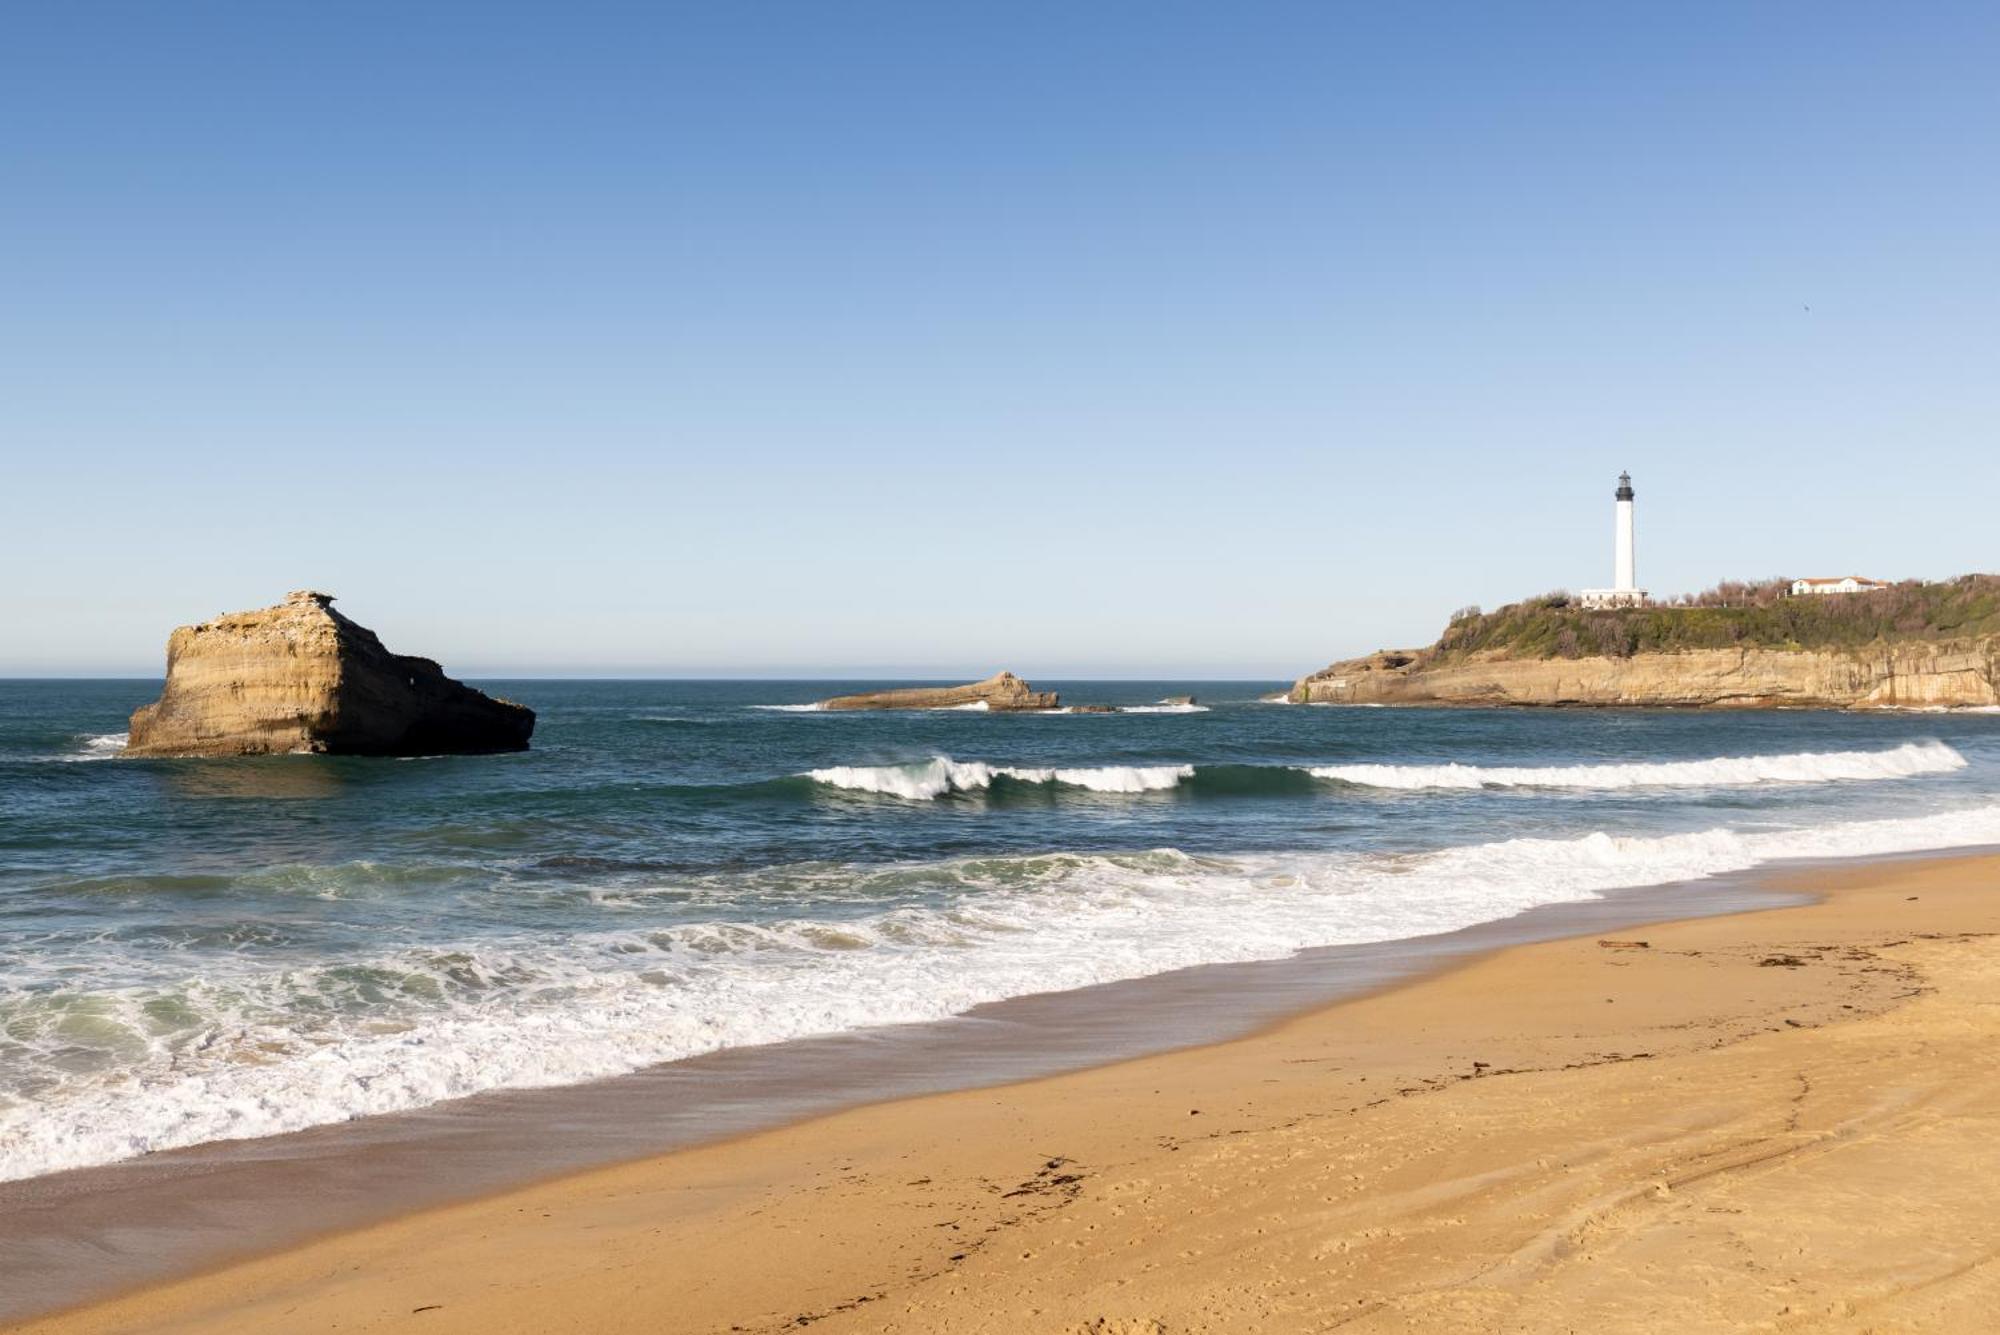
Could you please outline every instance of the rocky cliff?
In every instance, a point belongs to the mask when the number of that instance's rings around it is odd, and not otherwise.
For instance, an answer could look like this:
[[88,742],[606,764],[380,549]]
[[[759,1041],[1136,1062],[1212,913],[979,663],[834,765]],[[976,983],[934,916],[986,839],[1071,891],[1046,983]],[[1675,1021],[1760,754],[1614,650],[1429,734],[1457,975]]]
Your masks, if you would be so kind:
[[1298,703],[1417,704],[1553,706],[1804,707],[1963,707],[2000,705],[2000,635],[1949,640],[1882,643],[1851,650],[1705,649],[1628,656],[1516,657],[1500,654],[1450,655],[1431,650],[1385,653],[1337,663],[1297,681],[1289,698]]
[[446,676],[435,661],[390,653],[375,634],[332,609],[332,596],[301,590],[276,607],[231,614],[173,631],[168,642],[166,684],[161,698],[132,715],[127,756],[227,756],[303,752],[382,755],[500,752],[526,749],[536,717],[527,707],[489,697]]
[[819,703],[824,710],[871,710],[936,709],[981,705],[991,710],[1007,711],[1054,709],[1060,705],[1059,693],[1037,691],[1010,672],[1001,672],[982,681],[954,687],[916,687],[837,697]]

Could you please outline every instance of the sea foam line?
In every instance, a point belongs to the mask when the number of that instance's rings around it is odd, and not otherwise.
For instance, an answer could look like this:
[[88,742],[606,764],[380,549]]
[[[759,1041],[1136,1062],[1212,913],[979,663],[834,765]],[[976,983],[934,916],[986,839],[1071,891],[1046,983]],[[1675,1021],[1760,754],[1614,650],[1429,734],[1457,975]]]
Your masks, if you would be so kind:
[[1968,762],[1950,746],[1934,739],[1876,751],[1812,752],[1668,762],[1541,767],[1495,767],[1460,764],[1426,765],[1360,764],[1310,767],[1306,771],[1316,777],[1369,787],[1401,789],[1475,789],[1493,787],[1524,787],[1611,790],[1645,787],[1701,787],[1900,779],[1964,769]]
[[[322,1004],[333,978],[351,979],[357,964],[283,969],[253,959],[188,980],[176,999],[201,1017],[183,1041],[150,1043],[138,1069],[63,1075],[58,1086],[0,1111],[0,1179],[18,1178],[212,1140],[260,1136],[417,1107],[486,1090],[576,1083],[723,1048],[946,1017],[1001,998],[1143,976],[1197,964],[1285,957],[1301,948],[1409,938],[1511,916],[1537,905],[1596,899],[1608,891],[1706,877],[1786,858],[1854,856],[2000,843],[2000,804],[1924,816],[1755,832],[1720,829],[1639,839],[1600,832],[1578,839],[1516,839],[1416,855],[1282,854],[1194,857],[1168,850],[1129,856],[1053,855],[934,864],[915,870],[954,882],[961,893],[941,907],[898,907],[853,920],[691,924],[658,931],[442,944],[393,952],[360,967],[430,985],[397,993],[426,999],[398,1015],[352,1014]],[[150,996],[98,992],[97,1015],[108,1024],[122,1002],[139,1024]],[[907,867],[849,875],[912,874]]]
[[[1894,780],[1946,773],[1965,768],[1968,762],[1955,749],[1939,741],[1925,741],[1877,751],[1813,752],[1664,762],[1540,767],[1497,767],[1450,763],[1438,765],[1359,764],[1303,767],[1246,767],[1271,774],[1303,772],[1317,778],[1372,788],[1408,790],[1470,790],[1523,787],[1601,791],[1661,787],[1712,787]],[[1171,789],[1198,775],[1191,764],[1030,767],[957,760],[940,754],[925,760],[895,764],[827,767],[809,771],[805,777],[832,788],[919,801],[984,790],[1003,777],[1020,783],[1057,785],[1104,793],[1142,793]]]

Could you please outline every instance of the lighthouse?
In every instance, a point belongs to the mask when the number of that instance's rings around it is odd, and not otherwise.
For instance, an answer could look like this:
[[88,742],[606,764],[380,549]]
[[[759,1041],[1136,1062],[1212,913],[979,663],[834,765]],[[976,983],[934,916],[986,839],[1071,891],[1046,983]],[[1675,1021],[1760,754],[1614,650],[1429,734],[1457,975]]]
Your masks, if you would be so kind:
[[1629,472],[1621,472],[1615,493],[1614,544],[1614,586],[1608,589],[1585,589],[1581,596],[1582,605],[1590,610],[1642,606],[1649,601],[1648,594],[1636,585],[1634,501],[1635,495]]
[[1615,496],[1615,530],[1614,591],[1621,593],[1636,592],[1635,573],[1634,493],[1629,472],[1621,472]]

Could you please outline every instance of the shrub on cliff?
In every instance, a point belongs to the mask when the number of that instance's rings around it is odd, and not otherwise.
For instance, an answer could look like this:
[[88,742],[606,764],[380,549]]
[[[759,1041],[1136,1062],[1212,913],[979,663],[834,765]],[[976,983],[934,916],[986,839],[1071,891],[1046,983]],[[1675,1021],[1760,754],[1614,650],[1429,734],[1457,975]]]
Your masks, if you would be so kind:
[[1728,582],[1670,603],[1627,609],[1585,611],[1557,592],[1486,612],[1455,617],[1431,652],[1451,656],[1490,652],[1521,658],[1573,658],[1587,653],[1615,657],[1700,649],[1746,647],[1790,650],[1856,649],[1872,643],[2000,634],[2000,575],[1981,574],[1935,583],[1907,581],[1876,592],[1829,596],[1790,596],[1789,581]]

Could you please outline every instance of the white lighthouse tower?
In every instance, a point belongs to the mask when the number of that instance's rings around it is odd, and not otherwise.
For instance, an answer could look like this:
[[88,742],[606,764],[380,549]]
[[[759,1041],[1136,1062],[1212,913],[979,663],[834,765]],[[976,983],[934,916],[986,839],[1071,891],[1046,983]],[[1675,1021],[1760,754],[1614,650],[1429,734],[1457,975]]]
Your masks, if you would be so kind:
[[1636,586],[1635,557],[1634,491],[1629,472],[1621,472],[1615,496],[1614,558],[1614,579],[1612,589],[1585,589],[1580,597],[1585,608],[1612,608],[1641,606],[1649,601],[1647,593]]
[[1629,472],[1621,472],[1615,498],[1615,534],[1614,591],[1621,593],[1638,592],[1635,580],[1634,493]]

